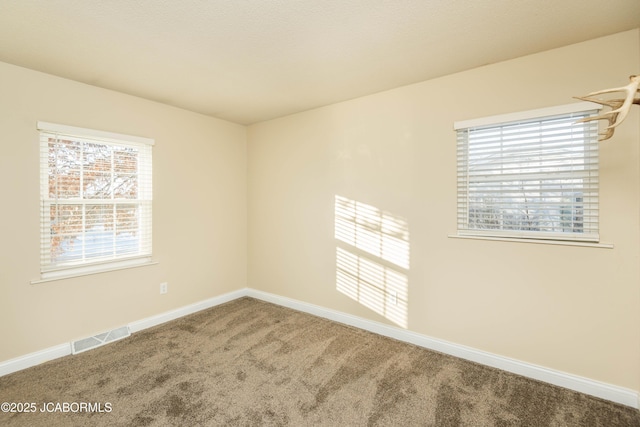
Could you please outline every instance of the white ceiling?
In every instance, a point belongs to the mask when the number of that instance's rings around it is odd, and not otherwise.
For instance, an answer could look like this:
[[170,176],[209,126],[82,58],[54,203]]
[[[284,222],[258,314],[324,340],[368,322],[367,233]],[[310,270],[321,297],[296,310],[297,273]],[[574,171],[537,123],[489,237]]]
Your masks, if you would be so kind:
[[0,0],[0,60],[93,85],[142,97],[243,124],[249,124],[476,67],[640,27],[640,0],[207,0]]

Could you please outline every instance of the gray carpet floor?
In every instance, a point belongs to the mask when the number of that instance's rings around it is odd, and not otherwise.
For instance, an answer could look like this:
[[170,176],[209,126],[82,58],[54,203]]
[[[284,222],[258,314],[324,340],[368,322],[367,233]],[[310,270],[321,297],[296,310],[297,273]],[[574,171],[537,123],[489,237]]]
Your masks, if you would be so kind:
[[0,402],[35,404],[35,413],[0,413],[0,426],[17,426],[349,426],[640,426],[640,412],[634,409],[445,355],[310,315],[249,298],[243,298],[134,334],[130,337],[84,353],[59,359],[0,378]]

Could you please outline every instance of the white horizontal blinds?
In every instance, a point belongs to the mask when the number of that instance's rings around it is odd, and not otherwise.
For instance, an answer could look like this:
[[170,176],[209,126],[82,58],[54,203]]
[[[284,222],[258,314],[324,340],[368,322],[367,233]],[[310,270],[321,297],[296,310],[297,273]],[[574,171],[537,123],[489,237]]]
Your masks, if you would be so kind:
[[598,241],[598,122],[580,123],[576,121],[594,114],[596,109],[505,123],[458,129],[457,135],[458,181],[458,233],[466,235],[485,235],[509,237]]
[[140,257],[151,256],[152,186],[152,145],[91,135],[80,137],[76,131],[73,135],[41,128],[40,132],[41,196],[41,268],[42,272],[90,264]]

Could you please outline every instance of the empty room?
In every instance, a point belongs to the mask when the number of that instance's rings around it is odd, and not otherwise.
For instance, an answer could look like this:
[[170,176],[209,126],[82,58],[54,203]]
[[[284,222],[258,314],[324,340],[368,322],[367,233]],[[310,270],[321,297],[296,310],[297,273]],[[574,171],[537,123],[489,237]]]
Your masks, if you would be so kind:
[[183,1],[0,0],[0,174],[3,204],[0,214],[0,425],[5,426],[624,426],[640,426],[640,0],[405,0],[303,0]]

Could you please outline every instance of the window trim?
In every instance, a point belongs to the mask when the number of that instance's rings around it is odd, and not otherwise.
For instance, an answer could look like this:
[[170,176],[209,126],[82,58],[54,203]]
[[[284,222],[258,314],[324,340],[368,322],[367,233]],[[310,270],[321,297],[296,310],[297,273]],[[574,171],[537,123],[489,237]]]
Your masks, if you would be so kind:
[[[112,259],[99,259],[95,261],[81,261],[59,266],[45,266],[40,258],[40,280],[30,281],[33,284],[118,270],[157,264],[152,258],[151,252],[139,254]],[[155,146],[155,139],[98,130],[38,121],[37,128],[40,139],[43,133],[61,134],[67,137],[77,138],[81,140],[87,138],[110,145],[115,144],[123,146]],[[42,157],[39,161],[40,181],[40,202],[41,210],[45,200],[43,192],[46,178],[43,174]],[[150,193],[149,208],[152,209],[152,193]],[[40,229],[40,242],[46,237]],[[42,149],[41,139],[39,145],[39,153]],[[41,211],[39,216],[41,221],[43,220]],[[147,232],[152,233],[151,227]],[[152,185],[148,188],[152,192]],[[149,167],[152,167],[150,162]]]
[[[564,244],[569,245],[603,247],[612,248],[610,244],[600,243],[599,235],[582,235],[568,235],[564,236],[559,233],[515,230],[473,229],[460,229],[459,217],[456,218],[457,225],[455,235],[447,236],[458,238],[537,243]],[[592,102],[584,101],[582,102],[509,113],[454,122],[453,129],[457,132],[464,129],[507,125],[514,122],[534,120],[543,118],[597,110],[601,109],[602,105]],[[460,181],[457,177],[457,200],[460,196]],[[459,201],[456,201],[456,211],[459,215],[460,208]],[[457,152],[455,162],[459,165],[460,159]]]
[[531,110],[515,112],[472,119],[454,122],[454,131],[467,128],[495,125],[516,121],[534,119],[549,116],[574,113],[591,110],[600,110],[603,106],[596,103],[586,101]]
[[48,271],[41,274],[41,279],[31,281],[31,285],[48,282],[66,279],[91,275],[108,272],[134,268],[138,267],[149,266],[159,264],[149,256],[133,258],[125,260],[109,261],[101,263],[94,263],[81,266]]
[[547,245],[568,246],[572,246],[590,248],[611,249],[615,248],[613,243],[581,241],[571,240],[557,240],[534,238],[499,237],[495,236],[479,235],[448,234],[448,238],[468,240],[479,240],[498,241],[518,243],[538,244]]
[[51,132],[64,134],[70,136],[74,136],[79,138],[88,137],[99,139],[105,142],[116,143],[124,143],[129,142],[154,146],[156,140],[149,138],[129,135],[92,129],[78,127],[47,122],[39,121],[37,123],[37,130],[40,132]]

